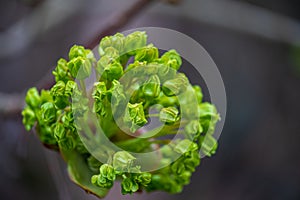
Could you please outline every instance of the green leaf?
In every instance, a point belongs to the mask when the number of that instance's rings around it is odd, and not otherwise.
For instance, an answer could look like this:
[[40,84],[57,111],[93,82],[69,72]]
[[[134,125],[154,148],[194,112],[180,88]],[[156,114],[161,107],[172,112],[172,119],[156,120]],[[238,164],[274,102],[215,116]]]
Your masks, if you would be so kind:
[[99,171],[99,169],[102,164],[102,163],[99,162],[95,157],[91,155],[91,157],[90,155],[87,159],[87,162],[89,169],[95,173],[98,173]]
[[77,152],[78,151],[72,150],[61,150],[62,155],[67,163],[68,167],[68,172],[71,180],[82,188],[89,193],[90,193],[94,194],[100,198],[104,198],[107,194],[109,190],[105,188],[103,188],[96,186],[91,183],[91,178],[93,175],[93,173],[89,168],[82,155]]

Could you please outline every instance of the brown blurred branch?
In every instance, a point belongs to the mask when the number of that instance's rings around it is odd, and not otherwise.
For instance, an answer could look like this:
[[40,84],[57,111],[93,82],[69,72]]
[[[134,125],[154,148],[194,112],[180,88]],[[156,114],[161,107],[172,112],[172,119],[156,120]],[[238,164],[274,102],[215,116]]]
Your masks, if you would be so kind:
[[242,1],[226,0],[228,1],[212,0],[199,0],[192,3],[183,4],[177,12],[172,9],[166,9],[162,10],[158,9],[150,9],[149,13],[156,15],[162,11],[165,15],[195,20],[199,22],[219,27],[222,27],[228,30],[232,30],[243,34],[247,34],[276,42],[294,46],[295,45],[300,45],[300,24],[297,20],[265,8],[261,7]]
[[181,0],[161,0],[161,1],[171,4],[176,5],[181,3],[183,1]]
[[154,0],[138,0],[135,4],[128,8],[123,11],[117,13],[110,18],[107,23],[105,23],[104,27],[100,27],[99,32],[99,34],[95,36],[92,40],[88,41],[87,45],[86,46],[91,49],[93,49],[98,43],[102,37],[113,34],[121,28],[125,26],[128,22],[136,16],[148,6]]
[[[123,27],[131,20],[147,7],[154,0],[137,0],[133,5],[128,8],[124,8],[124,10],[112,15],[102,27],[99,27],[99,33],[92,38],[87,41],[87,48],[93,49],[98,43],[101,38],[107,35],[113,34]],[[20,116],[21,110],[23,109],[25,92],[18,94],[6,94],[0,93],[0,117],[15,117]],[[53,85],[54,81],[52,74],[48,72],[39,82],[37,85],[38,89],[47,88],[51,87]]]
[[22,93],[6,94],[0,93],[0,116],[7,117],[15,117],[19,116],[24,104],[24,94]]

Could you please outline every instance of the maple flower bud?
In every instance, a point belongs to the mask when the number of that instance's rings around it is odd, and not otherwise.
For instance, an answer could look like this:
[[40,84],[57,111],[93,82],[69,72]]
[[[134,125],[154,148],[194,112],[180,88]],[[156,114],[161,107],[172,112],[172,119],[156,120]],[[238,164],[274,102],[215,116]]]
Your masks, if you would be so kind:
[[165,122],[167,124],[172,124],[178,120],[179,119],[178,116],[179,112],[177,108],[173,107],[168,107],[166,108],[162,108],[159,114],[160,121]]
[[197,120],[193,120],[189,122],[185,127],[185,131],[190,139],[197,139],[199,137],[200,133],[204,132],[203,131],[203,129],[199,121]]
[[36,117],[34,112],[31,108],[27,107],[22,111],[23,120],[22,118],[22,121],[24,125],[26,130],[28,131],[33,127],[36,120]]
[[138,182],[137,184],[135,181],[135,180],[125,177],[127,178],[124,178],[121,184],[122,192],[123,196],[125,194],[130,194],[137,191],[139,188]]
[[198,145],[195,143],[187,139],[183,139],[185,140],[181,140],[174,148],[174,151],[180,154],[183,154],[189,151],[196,151],[198,149]]
[[153,44],[149,44],[149,45],[141,49],[137,50],[137,52],[135,56],[135,61],[143,61],[150,62],[158,58],[159,55],[158,48],[154,47]]
[[141,185],[146,186],[151,182],[152,175],[150,174],[152,173],[143,172],[145,173],[142,173],[137,176],[137,180]]
[[102,56],[106,53],[106,49],[110,47],[112,47],[116,49],[117,51],[121,53],[124,47],[124,42],[125,38],[123,34],[119,33],[116,34],[112,36],[107,36],[101,39],[98,49],[99,55]]
[[104,177],[111,181],[114,181],[116,178],[115,170],[114,169],[111,165],[107,164],[103,164],[102,166],[101,164],[100,170],[100,174]]
[[57,111],[53,103],[49,102],[44,103],[41,107],[41,114],[42,118],[45,123],[49,123],[53,122],[56,118],[56,113]]
[[73,94],[77,93],[78,95],[80,92],[78,88],[78,86],[76,82],[74,81],[69,80],[66,84],[65,87],[65,94],[66,96],[70,96],[70,98]]
[[170,50],[165,53],[161,56],[161,59],[163,62],[165,64],[176,70],[178,70],[182,64],[182,61],[180,56],[177,52],[177,51],[173,49],[171,50]]
[[128,103],[125,111],[124,121],[130,124],[131,124],[130,132],[135,132],[139,127],[145,125],[147,122],[147,118],[146,120],[143,108],[142,102],[140,103],[136,103],[134,104]]
[[158,76],[156,75],[152,75],[144,84],[142,88],[143,93],[146,97],[150,97],[154,98],[159,96],[160,92],[160,81]]
[[66,86],[64,82],[62,81],[58,81],[51,89],[51,94],[53,97],[54,103],[56,107],[61,109],[66,107],[69,102],[68,100],[68,96],[65,95],[65,88]]
[[165,95],[170,96],[178,95],[184,91],[185,91],[189,83],[189,82],[187,78],[184,74],[180,73],[181,74],[177,74],[175,78],[173,79],[168,80],[163,83],[162,89]]
[[130,152],[124,151],[119,151],[115,153],[113,157],[113,166],[115,170],[120,171],[125,170],[129,170],[133,162],[136,158],[129,153]]
[[38,90],[34,87],[29,89],[26,95],[25,100],[28,106],[33,109],[38,107],[40,105],[41,101],[40,96]]
[[77,57],[69,61],[67,65],[70,71],[71,76],[80,80],[84,79],[90,76],[92,67],[91,63],[87,58],[81,57]]
[[68,72],[67,61],[65,59],[61,58],[57,61],[57,65],[54,71],[53,72],[54,77],[55,75],[55,80],[57,81],[61,81],[59,80],[66,82],[68,79],[69,81]]
[[134,55],[136,51],[140,49],[145,46],[146,46],[147,40],[147,36],[145,32],[135,31],[137,32],[132,33],[127,36],[126,36],[124,45],[125,49],[125,53],[129,54],[130,55]]
[[57,124],[56,125],[54,131],[54,136],[57,141],[59,141],[64,138],[65,138],[66,132],[65,128],[64,128],[63,124],[59,123]]
[[216,139],[211,135],[206,135],[203,139],[202,141],[201,150],[204,154],[210,157],[211,156],[216,152],[218,145]]
[[78,45],[74,45],[70,48],[69,55],[69,60],[71,60],[78,57],[86,58],[91,62],[95,61],[95,59],[93,53],[90,49],[86,49],[82,46]]

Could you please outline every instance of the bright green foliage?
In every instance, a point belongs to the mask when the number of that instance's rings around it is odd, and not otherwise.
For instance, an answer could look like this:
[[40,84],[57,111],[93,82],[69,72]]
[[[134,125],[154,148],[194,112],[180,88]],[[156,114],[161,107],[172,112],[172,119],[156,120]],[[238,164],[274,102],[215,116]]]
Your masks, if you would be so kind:
[[[121,180],[122,194],[131,194],[138,191],[152,191],[161,190],[171,193],[180,193],[189,182],[192,174],[200,163],[200,155],[212,156],[216,151],[218,145],[216,140],[213,136],[216,124],[220,118],[215,106],[207,102],[203,102],[203,95],[200,87],[196,85],[192,86],[185,74],[178,72],[182,64],[182,59],[176,50],[169,50],[160,56],[158,48],[151,44],[147,44],[147,36],[145,32],[135,32],[126,36],[118,33],[112,36],[106,36],[100,42],[98,50],[101,59],[96,60],[92,51],[81,46],[75,45],[69,50],[68,59],[62,58],[58,60],[57,65],[53,72],[56,82],[50,90],[44,90],[40,92],[35,88],[30,88],[25,98],[26,106],[22,112],[25,129],[29,131],[34,127],[39,138],[44,145],[61,153],[68,165],[68,171],[71,179],[87,191],[103,198],[117,180]],[[99,125],[108,139],[123,150],[107,151],[105,144],[100,145],[92,155],[85,146],[79,134],[81,127],[76,124],[76,118],[84,119],[89,112],[96,114]],[[161,167],[153,171],[145,172],[134,153],[145,153],[153,150],[157,151],[160,156],[158,160],[148,160]],[[163,126],[158,132],[150,131],[143,133],[140,128],[151,122],[152,118],[157,118]],[[97,79],[92,88],[88,90],[85,85],[86,79],[94,75]],[[107,162],[99,161],[97,155],[107,153]],[[182,139],[174,139],[170,143],[169,135],[180,134]],[[145,137],[134,137],[127,132]],[[95,142],[99,139],[95,135]]]

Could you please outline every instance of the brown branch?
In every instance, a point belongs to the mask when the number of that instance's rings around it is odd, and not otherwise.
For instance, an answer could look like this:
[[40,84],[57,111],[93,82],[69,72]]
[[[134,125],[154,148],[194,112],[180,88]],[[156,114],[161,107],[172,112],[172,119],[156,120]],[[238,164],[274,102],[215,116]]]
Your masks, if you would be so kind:
[[125,26],[128,22],[136,16],[148,6],[154,0],[138,0],[135,4],[121,12],[117,13],[106,23],[105,23],[104,27],[100,28],[99,33],[99,34],[94,37],[92,41],[88,41],[87,47],[91,49],[93,49],[99,42],[102,37],[113,34],[121,28]]
[[16,117],[20,116],[21,111],[24,105],[24,95],[23,93],[19,93],[7,94],[0,93],[0,116],[3,117]]
[[175,5],[179,4],[183,1],[181,0],[161,0],[164,2]]
[[[112,15],[107,21],[104,26],[99,28],[99,33],[94,38],[87,41],[87,48],[93,49],[98,43],[101,38],[107,35],[113,34],[123,27],[148,6],[154,0],[137,0],[133,5],[129,7],[124,9],[124,10]],[[15,117],[19,116],[24,106],[24,100],[25,92],[18,94],[6,94],[0,93],[0,117]],[[54,80],[52,74],[48,72],[37,84],[37,88],[40,89],[44,88],[45,89],[50,88],[54,84]]]

